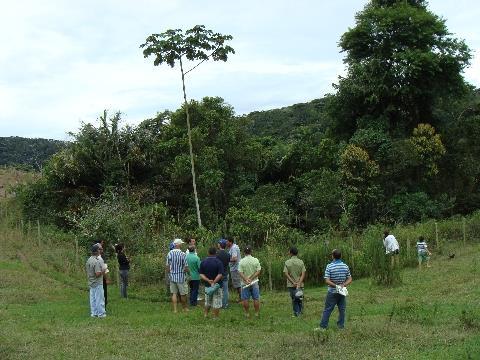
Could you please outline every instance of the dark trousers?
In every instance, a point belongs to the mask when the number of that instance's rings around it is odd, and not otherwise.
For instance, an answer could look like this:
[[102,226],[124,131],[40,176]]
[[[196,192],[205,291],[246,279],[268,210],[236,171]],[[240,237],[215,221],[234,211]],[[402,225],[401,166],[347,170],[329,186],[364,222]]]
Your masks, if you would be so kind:
[[120,296],[124,298],[127,298],[128,277],[128,274],[129,270],[121,270],[119,271],[120,277]]
[[290,287],[288,288],[292,302],[293,312],[295,316],[299,316],[303,311],[303,302],[301,298],[299,298],[295,297],[295,292],[296,294],[297,288],[295,287]]
[[107,305],[107,284],[105,276],[103,278],[103,288],[104,292],[105,308]]
[[322,318],[320,324],[320,328],[327,328],[330,316],[336,305],[337,305],[339,311],[339,315],[337,325],[340,328],[344,328],[345,319],[346,301],[346,297],[339,294],[335,293],[328,292],[325,301],[325,307]]
[[189,281],[190,289],[190,297],[189,301],[191,306],[195,306],[197,305],[197,301],[199,288],[200,280],[191,280]]

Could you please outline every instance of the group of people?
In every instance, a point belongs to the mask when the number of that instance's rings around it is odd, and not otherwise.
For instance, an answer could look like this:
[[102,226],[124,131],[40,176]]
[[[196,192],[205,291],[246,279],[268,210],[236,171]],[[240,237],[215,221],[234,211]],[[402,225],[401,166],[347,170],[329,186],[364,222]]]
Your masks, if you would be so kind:
[[[86,271],[89,288],[90,309],[91,317],[95,317],[102,318],[106,317],[106,308],[108,301],[108,294],[107,287],[109,283],[108,275],[109,271],[108,266],[105,261],[104,245],[104,241],[100,240],[91,246],[91,256],[87,259],[86,266]],[[127,299],[128,274],[130,267],[130,262],[125,253],[125,248],[123,244],[115,244],[114,249],[117,255],[117,260],[119,264],[119,278],[120,296]]]
[[[394,236],[395,235],[390,234],[388,230],[385,230],[383,243],[386,251],[386,255],[391,256],[391,266],[393,267],[399,265],[399,256],[400,250],[398,242]],[[431,253],[428,248],[428,246],[423,236],[420,236],[416,244],[418,262],[418,266],[421,270],[423,263],[426,263],[426,267],[430,267],[430,259]]]
[[[252,246],[244,247],[244,257],[241,256],[240,249],[233,238],[221,239],[213,246],[208,249],[208,256],[201,261],[197,254],[195,238],[185,241],[176,238],[170,245],[170,250],[167,255],[165,271],[168,276],[173,311],[178,313],[178,302],[180,302],[184,311],[188,311],[190,306],[198,306],[200,283],[204,284],[204,316],[208,317],[211,309],[213,317],[218,318],[220,310],[229,308],[229,278],[235,292],[238,296],[238,302],[242,303],[245,316],[250,318],[250,299],[253,303],[255,316],[259,317],[260,307],[260,289],[258,280],[262,269],[259,260],[252,255]],[[334,249],[331,254],[331,262],[326,266],[324,277],[327,287],[325,305],[318,330],[325,330],[328,326],[330,316],[335,307],[338,307],[339,313],[337,324],[338,328],[344,328],[345,322],[347,286],[353,281],[348,265],[344,263],[340,249]],[[103,242],[98,242],[91,246],[91,255],[86,264],[86,268],[90,292],[90,302],[91,316],[102,318],[106,316],[108,270],[103,253]],[[298,256],[298,249],[292,246],[289,251],[289,259],[285,261],[283,272],[286,279],[286,284],[292,303],[293,317],[299,317],[303,312],[303,295],[306,272],[305,264]],[[125,254],[125,248],[121,243],[114,246],[119,266],[120,293],[122,297],[127,298],[128,274],[130,263]],[[400,247],[396,238],[386,230],[384,234],[383,244],[393,266],[399,262]],[[419,267],[426,261],[428,268],[430,252],[424,238],[420,236],[417,247]],[[187,248],[184,253],[181,248],[186,242]],[[187,293],[190,295],[187,304]]]

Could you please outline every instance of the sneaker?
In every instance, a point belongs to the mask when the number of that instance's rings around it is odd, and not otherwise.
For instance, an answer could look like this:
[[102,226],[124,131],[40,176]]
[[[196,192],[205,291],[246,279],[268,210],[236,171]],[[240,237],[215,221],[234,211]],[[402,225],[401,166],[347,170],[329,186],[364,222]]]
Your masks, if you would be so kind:
[[101,318],[106,318],[107,315],[105,314],[101,314],[103,315],[99,315],[96,317]]
[[325,332],[327,329],[326,328],[318,327],[316,328],[314,328],[314,332]]

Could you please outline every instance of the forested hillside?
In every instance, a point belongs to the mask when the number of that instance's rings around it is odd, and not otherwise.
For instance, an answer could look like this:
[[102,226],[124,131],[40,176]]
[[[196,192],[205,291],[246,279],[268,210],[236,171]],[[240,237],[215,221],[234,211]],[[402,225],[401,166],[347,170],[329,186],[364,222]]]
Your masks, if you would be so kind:
[[300,241],[309,236],[329,231],[362,229],[373,223],[412,223],[428,218],[440,218],[470,213],[480,208],[480,96],[461,76],[471,58],[469,46],[449,33],[444,20],[429,11],[425,1],[387,1],[371,0],[356,17],[356,24],[342,36],[339,43],[345,56],[346,74],[338,79],[334,93],[309,103],[239,116],[220,96],[189,101],[192,142],[202,227],[198,227],[193,193],[185,108],[162,112],[136,126],[123,126],[120,114],[102,113],[96,124],[84,124],[70,143],[47,162],[40,180],[18,191],[27,218],[40,220],[77,231],[87,242],[98,236],[115,241],[122,240],[150,251],[162,238],[195,234],[205,239],[228,234],[257,245],[273,241],[285,244]]
[[14,137],[0,137],[0,165],[15,166],[20,165],[29,168],[37,170],[41,169],[44,163],[55,153],[66,146],[65,142],[56,140],[38,138],[34,139],[19,137]]

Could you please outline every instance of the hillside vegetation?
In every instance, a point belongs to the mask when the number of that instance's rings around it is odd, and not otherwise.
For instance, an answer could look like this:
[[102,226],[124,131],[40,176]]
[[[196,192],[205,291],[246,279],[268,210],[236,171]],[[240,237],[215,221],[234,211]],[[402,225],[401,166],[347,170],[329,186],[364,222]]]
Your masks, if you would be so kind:
[[24,169],[29,169],[40,170],[48,159],[55,153],[66,146],[66,142],[57,140],[36,138],[37,139],[25,138],[16,136],[12,137],[0,137],[0,165],[21,167]]

